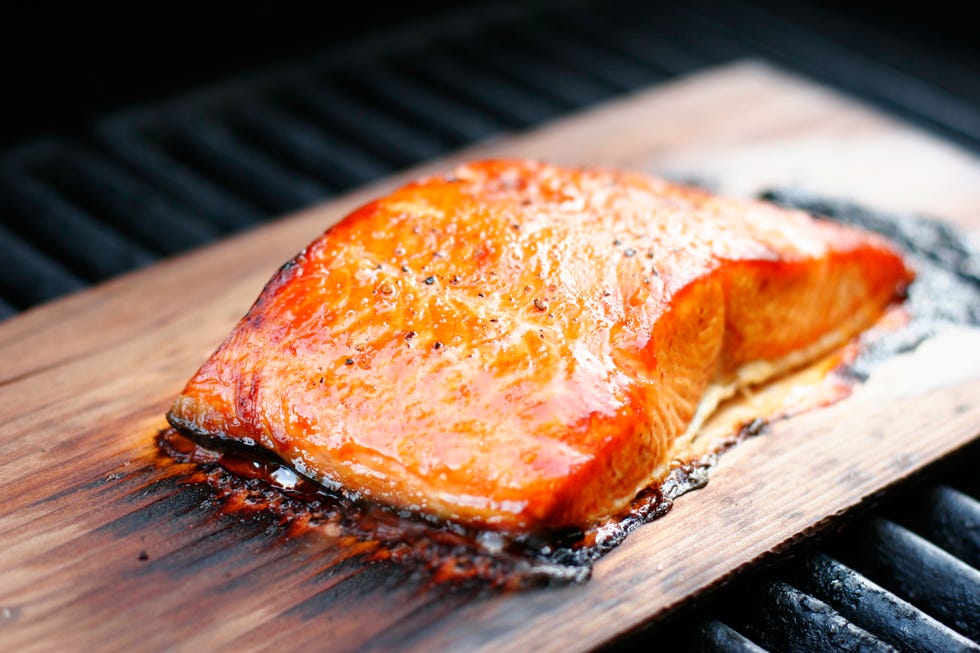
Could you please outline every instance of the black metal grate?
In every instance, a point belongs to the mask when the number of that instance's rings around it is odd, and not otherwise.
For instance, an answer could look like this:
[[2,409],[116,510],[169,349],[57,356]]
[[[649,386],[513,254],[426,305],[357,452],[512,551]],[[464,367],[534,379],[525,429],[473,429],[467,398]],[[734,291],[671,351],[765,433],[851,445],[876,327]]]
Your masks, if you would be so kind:
[[792,556],[721,591],[692,610],[608,647],[619,652],[648,650],[653,642],[685,650],[724,653],[769,651],[806,652],[843,651],[980,651],[980,504],[975,470],[980,458],[976,445],[939,472],[891,494],[886,503],[851,517],[849,525],[830,537],[792,550]]
[[[42,139],[0,155],[0,300],[0,318],[85,286],[270,219],[410,165],[510,130],[525,128],[626,92],[710,65],[745,57],[762,57],[857,94],[973,148],[980,148],[980,99],[970,62],[940,57],[886,32],[862,25],[867,37],[852,43],[853,23],[808,3],[767,6],[766,0],[720,3],[667,4],[622,1],[467,8],[363,43],[329,50],[310,61],[148,108],[129,110],[104,120],[79,139]],[[941,65],[942,77],[927,76]]]
[[[975,151],[980,151],[980,90],[976,60],[950,56],[902,33],[803,1],[746,0],[730,3],[653,3],[618,1],[468,7],[355,45],[333,48],[309,61],[163,103],[109,116],[78,138],[42,138],[0,155],[0,319],[70,292],[271,219],[405,167],[512,130],[526,128],[618,95],[716,64],[747,57],[763,58],[865,99]],[[716,617],[705,621],[704,611],[669,623],[653,634],[616,645],[646,649],[652,643],[681,638],[697,649],[719,651],[796,650],[976,650],[980,617],[980,509],[975,488],[945,483],[897,509],[762,578],[743,583],[705,608]],[[976,475],[976,455],[964,469]]]

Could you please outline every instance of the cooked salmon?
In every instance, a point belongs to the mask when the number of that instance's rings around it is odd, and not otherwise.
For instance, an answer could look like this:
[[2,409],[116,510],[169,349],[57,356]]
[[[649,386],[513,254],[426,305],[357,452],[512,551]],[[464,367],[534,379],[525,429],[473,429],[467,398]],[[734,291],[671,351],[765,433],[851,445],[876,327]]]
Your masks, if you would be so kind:
[[426,517],[515,533],[586,524],[625,508],[640,490],[661,478],[707,410],[704,397],[760,381],[828,352],[873,324],[913,278],[899,254],[881,237],[760,202],[731,200],[638,174],[599,168],[566,168],[537,162],[496,160],[465,164],[449,174],[412,183],[351,213],[279,270],[232,333],[189,382],[167,416],[173,425],[189,434],[263,447],[323,485]]

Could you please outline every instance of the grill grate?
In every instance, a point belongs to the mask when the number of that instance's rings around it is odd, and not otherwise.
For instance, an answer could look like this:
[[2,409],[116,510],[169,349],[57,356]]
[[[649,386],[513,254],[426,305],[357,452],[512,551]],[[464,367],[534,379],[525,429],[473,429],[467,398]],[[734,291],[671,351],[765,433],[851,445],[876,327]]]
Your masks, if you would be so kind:
[[[0,154],[0,310],[0,320],[64,294],[252,226],[416,163],[515,129],[524,129],[617,95],[709,66],[746,57],[763,58],[858,96],[975,151],[980,151],[980,96],[972,63],[938,53],[921,43],[802,1],[743,0],[731,3],[648,4],[633,0],[459,10],[379,37],[371,42],[334,48],[307,62],[163,103],[110,116],[80,138],[42,139]],[[667,623],[654,637],[688,641],[695,649],[717,651],[874,649],[978,651],[980,615],[980,506],[975,489],[946,485],[939,484],[891,514],[821,544],[821,548],[763,578],[750,579],[704,607],[708,610]],[[649,633],[616,644],[618,649],[649,648]]]
[[[663,5],[621,0],[613,2],[465,10],[378,37],[365,45],[338,47],[305,63],[144,109],[132,110],[107,118],[82,139],[43,140],[0,154],[1,251],[9,263],[0,274],[0,317],[305,206],[410,165],[510,130],[526,128],[604,99],[710,65],[748,56],[760,56],[848,90],[972,147],[980,147],[980,111],[970,67],[879,31],[852,48],[842,45],[855,26],[803,2],[775,9],[762,0],[723,4]],[[926,81],[930,61],[943,70],[940,82]]]
[[849,526],[803,550],[796,546],[791,558],[724,589],[691,611],[609,647],[619,652],[647,650],[652,642],[668,642],[688,650],[723,653],[770,651],[826,651],[855,650],[932,652],[937,651],[980,651],[980,505],[975,487],[953,487],[957,483],[976,483],[972,476],[980,457],[976,445],[971,452],[965,452],[943,472],[933,474],[929,486],[921,481],[892,494],[887,503],[852,519]]

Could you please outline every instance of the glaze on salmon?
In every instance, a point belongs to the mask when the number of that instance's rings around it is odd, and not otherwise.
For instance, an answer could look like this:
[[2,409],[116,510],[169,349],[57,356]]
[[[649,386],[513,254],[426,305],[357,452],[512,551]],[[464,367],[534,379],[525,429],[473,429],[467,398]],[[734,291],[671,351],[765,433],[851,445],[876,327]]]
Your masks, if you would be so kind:
[[661,478],[672,457],[683,457],[683,443],[706,390],[754,382],[822,354],[873,324],[913,278],[898,254],[880,237],[763,203],[729,200],[641,175],[605,169],[573,169],[526,161],[483,161],[409,185],[350,214],[279,271],[228,338],[189,382],[167,416],[174,426],[192,434],[260,445],[320,483],[421,515],[514,533],[585,524],[624,508],[640,489]]

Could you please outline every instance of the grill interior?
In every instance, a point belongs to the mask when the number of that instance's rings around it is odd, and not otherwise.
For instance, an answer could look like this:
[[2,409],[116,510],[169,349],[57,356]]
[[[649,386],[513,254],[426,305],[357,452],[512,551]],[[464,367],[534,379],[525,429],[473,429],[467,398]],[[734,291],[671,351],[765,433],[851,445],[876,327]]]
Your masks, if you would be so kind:
[[123,111],[103,119],[75,136],[35,138],[0,155],[0,255],[7,263],[0,272],[0,318],[297,209],[405,167],[506,132],[531,127],[574,110],[705,67],[748,57],[761,57],[861,97],[974,150],[980,149],[980,93],[975,86],[975,60],[936,55],[932,45],[869,22],[861,24],[819,5],[758,2],[667,4],[622,1],[566,4],[471,5],[363,39],[332,47],[303,62],[202,89],[177,99]]
[[806,652],[821,651],[980,651],[980,503],[976,472],[980,451],[975,444],[967,451],[903,488],[872,509],[868,507],[846,520],[846,526],[834,525],[835,532],[798,547],[754,573],[693,606],[685,606],[679,616],[611,645],[608,651],[646,651],[653,643],[670,642],[684,650],[730,653],[768,651]]
[[[760,57],[849,93],[976,152],[980,151],[980,93],[977,58],[945,50],[906,25],[837,12],[825,5],[743,0],[723,5],[701,1],[665,5],[623,0],[607,2],[471,5],[429,16],[423,21],[323,50],[314,58],[105,117],[78,134],[32,138],[0,155],[0,319],[63,295],[280,216],[411,165],[702,68],[747,57]],[[976,483],[977,447],[925,486],[917,486],[844,531],[739,584],[667,623],[614,644],[614,650],[639,650],[666,639],[710,651],[814,650],[980,650],[980,505]]]

